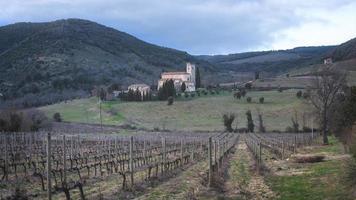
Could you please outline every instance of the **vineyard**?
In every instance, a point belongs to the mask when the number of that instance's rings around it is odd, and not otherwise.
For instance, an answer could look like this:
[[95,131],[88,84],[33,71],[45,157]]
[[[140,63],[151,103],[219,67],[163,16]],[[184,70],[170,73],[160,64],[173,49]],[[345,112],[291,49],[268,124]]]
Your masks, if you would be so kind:
[[130,136],[87,134],[72,134],[36,132],[37,133],[5,133],[1,134],[0,149],[1,153],[0,166],[1,170],[0,174],[1,182],[9,187],[0,188],[1,199],[10,195],[9,188],[21,188],[26,190],[31,199],[98,199],[101,191],[93,190],[93,185],[104,182],[107,177],[115,177],[118,192],[124,194],[130,193],[134,194],[129,198],[135,198],[134,191],[139,189],[144,191],[145,186],[158,182],[164,182],[176,175],[178,170],[184,170],[198,162],[207,162],[209,167],[205,174],[206,187],[214,187],[214,180],[224,172],[220,169],[223,163],[228,161],[228,153],[234,149],[238,142],[245,142],[253,154],[260,169],[264,167],[264,159],[272,154],[281,159],[288,157],[297,151],[299,147],[314,144],[317,140],[317,135],[312,133],[286,133],[280,134],[272,133],[260,134],[254,133],[244,134],[222,133],[149,133]]

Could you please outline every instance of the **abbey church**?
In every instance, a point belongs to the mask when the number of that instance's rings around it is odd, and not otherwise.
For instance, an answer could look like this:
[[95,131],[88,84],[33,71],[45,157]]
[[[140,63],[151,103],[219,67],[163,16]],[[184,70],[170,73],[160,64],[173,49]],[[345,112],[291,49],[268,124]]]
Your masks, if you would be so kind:
[[180,88],[183,83],[184,82],[186,86],[186,91],[191,92],[196,90],[196,82],[195,78],[196,74],[196,67],[194,64],[188,63],[186,65],[186,72],[165,72],[161,74],[161,78],[158,82],[158,90],[161,86],[162,88],[163,83],[171,79],[174,81],[175,88],[178,90],[180,90]]

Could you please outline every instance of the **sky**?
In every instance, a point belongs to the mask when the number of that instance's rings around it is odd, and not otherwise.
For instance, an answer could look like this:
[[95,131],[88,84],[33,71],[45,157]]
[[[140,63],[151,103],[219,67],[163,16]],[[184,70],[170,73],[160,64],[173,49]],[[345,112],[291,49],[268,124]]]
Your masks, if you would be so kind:
[[0,26],[20,22],[38,22],[53,21],[58,19],[75,18],[87,19],[126,32],[143,40],[158,45],[182,50],[194,55],[200,55],[205,54],[209,55],[234,53],[250,51],[287,49],[300,46],[336,45],[356,37],[356,0],[0,0]]

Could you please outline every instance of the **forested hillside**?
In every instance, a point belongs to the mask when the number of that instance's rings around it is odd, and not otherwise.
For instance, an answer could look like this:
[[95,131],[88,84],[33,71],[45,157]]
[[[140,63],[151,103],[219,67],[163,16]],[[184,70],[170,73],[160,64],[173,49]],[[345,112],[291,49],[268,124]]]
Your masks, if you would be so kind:
[[150,85],[155,84],[162,71],[169,71],[184,70],[186,62],[195,62],[201,69],[202,73],[211,73],[214,69],[208,62],[200,61],[185,52],[149,44],[123,32],[90,21],[75,19],[69,19],[45,23],[21,23],[0,27],[0,76],[1,92],[5,99],[25,98],[33,104],[37,104],[34,99],[40,103],[48,100],[48,102],[86,95],[96,85],[107,85],[113,83],[124,85],[143,82]]
[[314,64],[322,63],[323,59],[329,55],[335,48],[335,46],[321,46],[319,47],[299,47],[292,49],[287,50],[269,51],[251,52],[232,54],[226,55],[204,56],[198,56],[198,58],[205,60],[217,66],[221,70],[229,70],[239,72],[247,72],[262,71],[269,72],[275,74],[286,72],[290,70],[303,67]]

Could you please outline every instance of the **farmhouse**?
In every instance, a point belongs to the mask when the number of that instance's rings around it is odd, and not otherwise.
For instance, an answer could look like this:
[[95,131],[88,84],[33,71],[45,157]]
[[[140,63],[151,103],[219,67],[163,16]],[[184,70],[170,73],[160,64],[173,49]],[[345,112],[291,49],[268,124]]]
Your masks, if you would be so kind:
[[186,72],[165,72],[161,74],[161,78],[158,82],[158,89],[162,87],[164,82],[165,82],[170,79],[174,81],[175,88],[178,90],[180,90],[182,84],[185,83],[186,87],[186,91],[192,92],[190,91],[195,91],[196,87],[195,88],[196,82],[195,81],[196,68],[194,64],[188,63],[186,65]]
[[324,59],[324,64],[326,65],[334,63],[333,62],[332,58],[329,57],[329,58]]
[[140,91],[141,95],[142,96],[146,95],[150,93],[150,86],[149,86],[145,84],[133,84],[129,86],[128,85],[128,90],[138,91],[136,90]]

